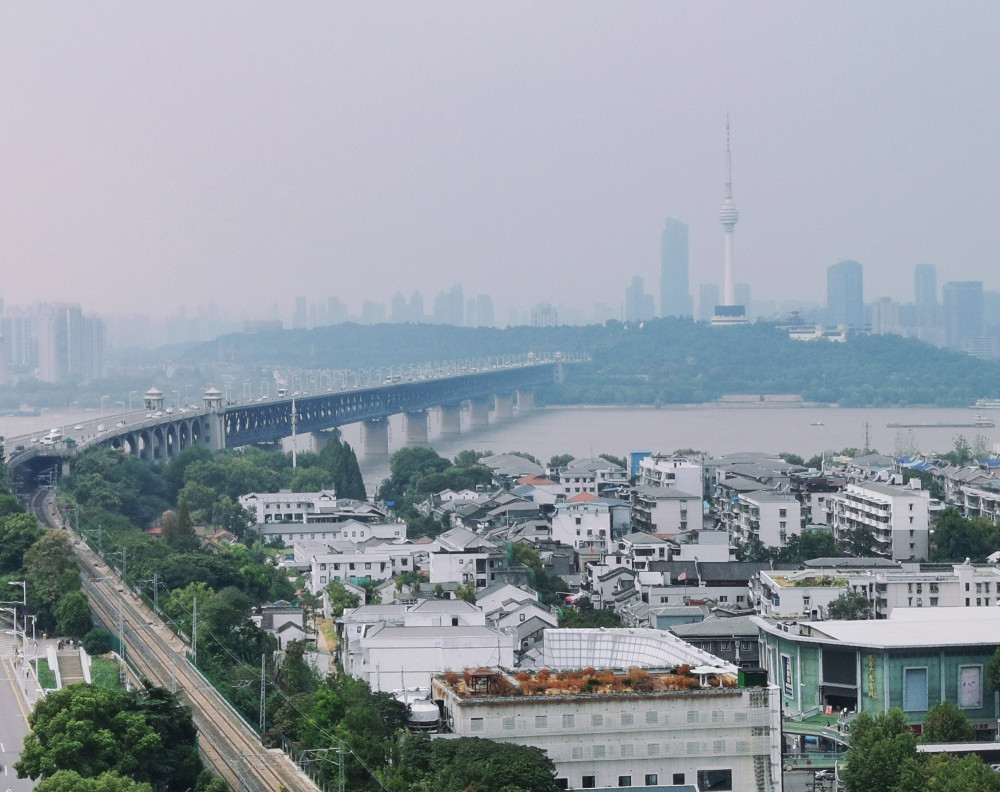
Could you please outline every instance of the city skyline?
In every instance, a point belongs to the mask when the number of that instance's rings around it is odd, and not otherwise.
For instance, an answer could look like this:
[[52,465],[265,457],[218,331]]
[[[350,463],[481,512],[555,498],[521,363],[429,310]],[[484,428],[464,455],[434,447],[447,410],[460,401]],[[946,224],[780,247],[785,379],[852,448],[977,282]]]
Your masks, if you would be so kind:
[[301,13],[224,2],[140,10],[118,2],[83,8],[26,6],[10,9],[0,49],[7,119],[0,127],[5,187],[0,192],[0,255],[6,263],[5,300],[75,302],[104,316],[141,310],[161,316],[211,303],[248,319],[266,319],[275,300],[287,314],[299,293],[335,295],[357,316],[367,301],[388,305],[395,292],[429,294],[460,281],[469,295],[492,294],[497,324],[540,301],[583,309],[604,301],[618,315],[632,276],[655,288],[660,266],[658,234],[667,215],[690,226],[690,290],[719,281],[718,197],[725,181],[718,131],[731,113],[739,152],[733,176],[740,193],[739,275],[758,299],[824,302],[826,268],[843,258],[862,262],[870,297],[911,298],[897,272],[928,261],[937,265],[939,282],[983,280],[985,290],[1000,289],[989,233],[998,160],[989,136],[997,111],[983,79],[1000,65],[989,33],[1000,23],[1000,7],[972,1],[958,15],[929,2],[877,9],[854,1],[826,8],[789,2],[612,6],[590,3],[481,7],[456,5],[310,8]]

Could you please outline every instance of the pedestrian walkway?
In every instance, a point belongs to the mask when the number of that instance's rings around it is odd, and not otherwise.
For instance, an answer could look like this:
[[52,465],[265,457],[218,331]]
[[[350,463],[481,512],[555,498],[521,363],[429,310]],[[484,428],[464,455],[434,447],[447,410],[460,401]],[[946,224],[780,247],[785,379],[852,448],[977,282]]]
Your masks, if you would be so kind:
[[65,649],[57,652],[57,660],[59,667],[59,678],[63,687],[76,683],[87,681],[84,672],[80,656],[79,649]]

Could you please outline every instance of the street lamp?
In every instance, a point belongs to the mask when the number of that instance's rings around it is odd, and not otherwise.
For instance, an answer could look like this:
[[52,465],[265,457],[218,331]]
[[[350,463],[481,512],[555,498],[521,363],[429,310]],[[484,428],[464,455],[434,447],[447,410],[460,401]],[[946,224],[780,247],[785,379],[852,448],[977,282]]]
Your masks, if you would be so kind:
[[20,586],[22,589],[22,604],[26,607],[26,581],[9,581],[8,585],[16,586]]
[[179,401],[180,392],[177,390],[172,390],[171,392],[175,397],[175,408],[179,409],[180,408]]
[[116,400],[115,404],[120,406],[122,411],[121,418],[123,425],[125,424],[125,402],[121,400]]

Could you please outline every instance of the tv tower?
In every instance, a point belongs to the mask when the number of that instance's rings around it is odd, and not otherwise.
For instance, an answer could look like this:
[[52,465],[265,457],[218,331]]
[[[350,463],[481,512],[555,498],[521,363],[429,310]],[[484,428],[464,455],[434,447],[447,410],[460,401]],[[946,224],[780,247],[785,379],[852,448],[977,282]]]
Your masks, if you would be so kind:
[[719,216],[725,232],[723,296],[721,305],[716,306],[715,315],[712,320],[712,324],[718,326],[729,326],[747,323],[745,307],[736,303],[735,275],[733,257],[733,231],[739,217],[733,198],[732,189],[730,128],[729,118],[727,114],[726,125],[726,168],[725,197]]

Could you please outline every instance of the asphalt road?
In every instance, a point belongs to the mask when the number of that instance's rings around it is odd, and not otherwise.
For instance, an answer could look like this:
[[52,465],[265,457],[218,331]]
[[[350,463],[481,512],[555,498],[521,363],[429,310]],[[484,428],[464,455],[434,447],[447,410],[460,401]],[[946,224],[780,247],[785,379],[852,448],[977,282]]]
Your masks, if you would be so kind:
[[18,779],[12,765],[18,758],[23,742],[24,737],[29,731],[27,723],[28,707],[24,694],[25,689],[32,695],[34,691],[34,680],[24,675],[23,666],[13,667],[12,662],[14,648],[12,638],[3,635],[0,641],[0,730],[0,763],[3,767],[0,776],[0,790],[7,792],[23,792],[34,789],[36,783],[28,779]]

